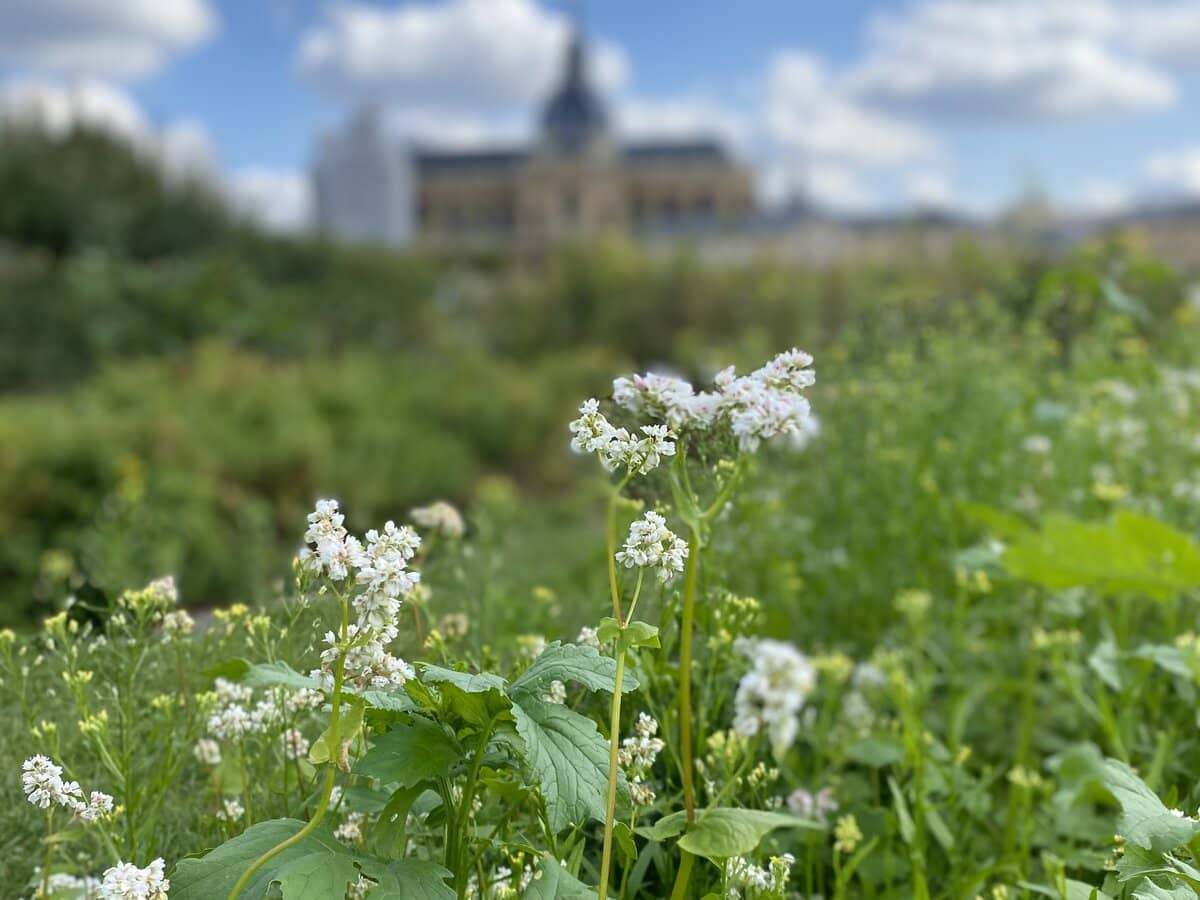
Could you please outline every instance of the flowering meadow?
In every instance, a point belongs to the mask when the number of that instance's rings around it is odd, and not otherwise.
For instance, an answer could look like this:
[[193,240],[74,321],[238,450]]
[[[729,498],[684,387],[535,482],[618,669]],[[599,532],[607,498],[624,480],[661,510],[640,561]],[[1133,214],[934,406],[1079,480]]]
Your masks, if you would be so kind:
[[[744,373],[728,366],[701,385],[656,372],[615,378],[606,396],[582,400],[562,439],[595,467],[580,502],[596,509],[571,536],[591,541],[596,570],[568,597],[543,586],[524,599],[506,595],[504,501],[482,501],[478,515],[438,500],[358,531],[354,510],[323,498],[296,528],[294,575],[271,604],[190,614],[171,575],[122,592],[103,608],[76,597],[33,632],[0,636],[9,778],[2,848],[6,896],[73,898],[220,898],[931,897],[1188,898],[1200,890],[1200,750],[1195,703],[1200,664],[1196,592],[1200,584],[1200,369],[1160,359],[1119,314],[1059,373],[1038,372],[1062,353],[1049,335],[1024,334],[1025,357],[929,338],[922,360],[898,351],[867,377],[820,387],[812,355],[791,349]],[[1195,337],[1195,316],[1181,307],[1177,327]],[[831,596],[833,583],[861,587]]]
[[[112,192],[53,206],[33,197],[0,226],[0,295],[14,314],[0,331],[0,613],[0,785],[0,897],[123,900],[688,898],[1181,900],[1200,896],[1200,288],[1130,243],[1105,243],[1056,258],[962,248],[948,259],[810,270],[768,262],[707,268],[684,254],[664,261],[622,246],[565,247],[533,275],[482,259],[472,268],[245,234],[198,199],[167,198],[117,158]],[[20,165],[67,162],[38,147]]]

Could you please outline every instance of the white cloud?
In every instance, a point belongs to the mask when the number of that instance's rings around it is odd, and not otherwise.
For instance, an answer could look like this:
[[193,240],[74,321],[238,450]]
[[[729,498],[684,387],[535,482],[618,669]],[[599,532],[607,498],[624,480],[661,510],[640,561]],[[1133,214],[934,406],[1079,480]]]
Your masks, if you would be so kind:
[[817,160],[867,165],[890,165],[936,156],[937,144],[930,134],[904,121],[872,111],[850,98],[818,59],[801,53],[789,52],[777,55],[770,64],[766,79],[765,128],[770,137],[788,149]]
[[[319,87],[356,99],[370,98],[429,113],[529,114],[531,104],[543,98],[558,78],[571,25],[565,15],[546,10],[534,0],[449,0],[441,4],[413,3],[386,9],[348,1],[328,8],[324,21],[304,36],[297,55],[298,68]],[[607,94],[624,84],[628,66],[624,51],[609,42],[594,42],[590,61],[593,80]]]
[[218,20],[208,0],[8,0],[0,4],[0,63],[15,67],[81,76],[124,78],[146,75],[160,69],[171,55],[199,45],[215,31]]
[[1132,198],[1128,189],[1116,183],[1105,181],[1089,181],[1082,188],[1076,205],[1079,211],[1086,215],[1106,216],[1122,212],[1130,206]]
[[693,138],[698,136],[719,138],[740,149],[745,148],[751,139],[751,133],[755,127],[749,116],[711,99],[703,97],[665,99],[638,97],[630,97],[620,100],[616,106],[617,127],[622,135],[634,140]]
[[1125,32],[1134,47],[1146,54],[1163,62],[1194,65],[1200,61],[1200,3],[1195,0],[1183,0],[1183,2],[1147,3],[1138,5],[1129,12],[1130,23]]
[[292,233],[303,230],[310,225],[312,216],[312,191],[308,176],[302,172],[254,167],[233,172],[226,185],[226,194],[233,209],[264,228],[279,233]]
[[904,184],[905,195],[911,204],[921,209],[932,210],[943,210],[951,208],[954,204],[954,191],[948,178],[944,173],[937,171],[920,171],[909,174]]
[[864,100],[896,110],[949,119],[1017,121],[1057,120],[1102,113],[1159,109],[1171,105],[1176,93],[1172,80],[1128,45],[1135,22],[1154,21],[1143,5],[1101,0],[919,0],[901,14],[877,15],[870,21],[868,53],[849,75],[855,93]]
[[1200,199],[1200,145],[1152,155],[1146,162],[1143,171],[1147,193],[1151,199],[1164,201]]

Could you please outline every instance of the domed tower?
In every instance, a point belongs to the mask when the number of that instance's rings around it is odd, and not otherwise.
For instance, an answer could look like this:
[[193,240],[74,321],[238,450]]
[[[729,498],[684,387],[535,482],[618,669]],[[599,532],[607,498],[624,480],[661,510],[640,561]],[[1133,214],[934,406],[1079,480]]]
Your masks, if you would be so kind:
[[586,46],[578,27],[572,35],[567,51],[562,79],[544,107],[541,121],[543,142],[546,149],[565,155],[581,155],[600,145],[608,143],[609,133],[608,115],[601,99],[588,83]]

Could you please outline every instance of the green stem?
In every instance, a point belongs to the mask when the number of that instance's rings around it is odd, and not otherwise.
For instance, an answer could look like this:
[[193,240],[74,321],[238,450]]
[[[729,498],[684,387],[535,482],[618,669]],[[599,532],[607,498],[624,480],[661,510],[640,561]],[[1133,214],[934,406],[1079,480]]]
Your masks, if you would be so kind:
[[613,607],[613,614],[619,625],[623,625],[616,565],[617,540],[616,519],[616,507],[622,491],[631,477],[628,473],[613,490],[608,501],[606,513],[607,559],[610,593]]
[[681,851],[681,861],[669,900],[683,900],[686,895],[691,871],[696,857],[685,851]]
[[53,830],[54,809],[52,805],[47,811],[47,828],[45,857],[43,862],[41,895],[46,898],[50,898],[49,886],[54,844],[52,840]]
[[611,705],[610,730],[610,747],[608,781],[608,789],[602,858],[598,891],[598,900],[606,900],[612,859],[612,849],[618,780],[621,702],[626,653],[621,636],[617,641],[617,655],[615,681]]
[[[488,722],[479,739],[463,793],[462,800],[457,817],[457,830],[460,836],[465,835],[479,774],[489,741],[497,719],[493,717]],[[456,870],[456,881],[459,881],[459,897],[465,897],[466,885],[468,873],[458,860],[460,871]]]
[[[227,900],[237,900],[256,872],[277,855],[303,841],[316,829],[326,812],[331,798],[336,777],[336,764],[340,754],[339,730],[341,699],[347,649],[342,649],[338,656],[335,666],[330,727],[330,758],[322,794],[312,818],[300,831],[279,843],[259,856],[242,875],[227,896]],[[348,633],[348,605],[344,597],[339,597],[341,604],[341,639],[344,644]]]
[[694,611],[700,548],[700,538],[698,529],[693,528],[689,536],[680,631],[679,707],[681,772],[688,830],[695,826],[695,803],[693,775],[691,672],[692,664],[692,643],[694,623]]

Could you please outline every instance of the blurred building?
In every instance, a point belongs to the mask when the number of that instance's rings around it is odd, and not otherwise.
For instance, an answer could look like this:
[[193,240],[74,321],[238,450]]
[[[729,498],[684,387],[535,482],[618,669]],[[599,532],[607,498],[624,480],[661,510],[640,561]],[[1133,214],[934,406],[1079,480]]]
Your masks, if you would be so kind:
[[401,246],[410,242],[413,235],[414,194],[411,161],[387,136],[376,111],[365,107],[358,112],[344,131],[323,135],[318,146],[312,174],[316,220],[319,228],[344,240]]
[[389,143],[376,117],[361,113],[345,131],[322,138],[313,170],[318,227],[344,239],[399,244],[414,239],[436,249],[535,250],[555,241],[612,232],[641,236],[704,237],[745,227],[756,212],[752,172],[734,161],[721,142],[701,136],[684,141],[623,143],[614,131],[605,104],[588,82],[586,44],[577,32],[568,46],[560,81],[542,109],[537,137],[530,146],[486,148],[466,153],[427,147],[410,150]]

